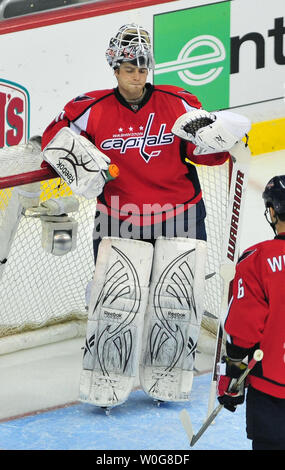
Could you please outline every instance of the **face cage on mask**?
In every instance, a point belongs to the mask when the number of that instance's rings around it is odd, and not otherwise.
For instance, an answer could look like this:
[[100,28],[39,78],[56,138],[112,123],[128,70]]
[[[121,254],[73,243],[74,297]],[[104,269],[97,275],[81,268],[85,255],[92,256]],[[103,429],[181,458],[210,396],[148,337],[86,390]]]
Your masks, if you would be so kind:
[[119,68],[122,63],[130,62],[132,64],[138,67],[145,67],[149,69],[153,69],[154,67],[154,62],[151,53],[147,52],[143,52],[141,53],[140,53],[136,56],[135,57],[131,55],[129,57],[125,55],[121,55],[116,57],[115,54],[111,59],[107,58],[109,64],[113,69],[118,68]]
[[139,67],[145,66],[149,69],[154,69],[154,61],[152,56],[150,39],[147,32],[139,27],[137,35],[134,33],[135,29],[135,25],[129,25],[129,27],[119,33],[113,38],[110,41],[109,47],[106,52],[106,57],[109,64],[113,69],[120,67],[121,63],[126,62],[130,62]]

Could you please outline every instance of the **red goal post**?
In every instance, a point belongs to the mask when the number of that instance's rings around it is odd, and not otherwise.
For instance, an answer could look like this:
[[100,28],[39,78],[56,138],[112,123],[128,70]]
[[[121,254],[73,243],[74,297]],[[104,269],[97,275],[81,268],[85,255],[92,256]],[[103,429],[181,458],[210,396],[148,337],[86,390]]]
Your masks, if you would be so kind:
[[51,167],[42,168],[37,170],[6,176],[0,177],[0,189],[2,190],[4,189],[32,183],[39,182],[51,179],[58,178],[57,174]]

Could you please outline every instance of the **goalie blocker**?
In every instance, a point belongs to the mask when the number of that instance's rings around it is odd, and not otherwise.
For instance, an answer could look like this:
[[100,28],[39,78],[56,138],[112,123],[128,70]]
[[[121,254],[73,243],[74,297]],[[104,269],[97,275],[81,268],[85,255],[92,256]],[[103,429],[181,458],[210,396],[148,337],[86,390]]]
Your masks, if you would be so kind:
[[[63,127],[48,144],[43,150],[43,158],[67,184],[75,194],[83,196],[88,199],[95,198],[101,194],[104,186],[108,179],[118,177],[118,168],[114,165],[110,165],[111,160],[87,139],[83,136],[77,134],[67,127]],[[108,173],[111,167],[112,174]]]
[[160,238],[156,241],[153,260],[153,247],[151,243],[128,239],[112,238],[104,238],[100,245],[91,291],[86,338],[80,386],[80,400],[102,407],[110,408],[124,402],[134,387],[135,381],[139,374],[143,390],[154,399],[169,401],[181,401],[188,400],[191,389],[196,348],[203,310],[204,274],[204,266],[206,258],[206,242],[192,239],[180,238],[168,239]]

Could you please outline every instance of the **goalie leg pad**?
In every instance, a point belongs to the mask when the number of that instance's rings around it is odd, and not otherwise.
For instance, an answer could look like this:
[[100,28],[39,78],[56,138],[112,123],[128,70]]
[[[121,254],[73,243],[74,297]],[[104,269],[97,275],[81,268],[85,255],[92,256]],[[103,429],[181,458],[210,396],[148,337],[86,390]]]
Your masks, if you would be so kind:
[[86,339],[80,385],[80,400],[88,402],[101,407],[112,407],[120,404],[125,401],[134,387],[134,383],[138,373],[139,361],[143,329],[144,316],[147,304],[149,289],[149,283],[153,254],[153,247],[150,243],[134,240],[115,238],[104,238],[100,245],[91,289]]
[[143,344],[144,348],[140,368],[140,379],[143,390],[154,399],[164,401],[188,401],[192,384],[195,354],[203,312],[203,304],[205,277],[204,269],[206,258],[206,241],[183,238],[175,238],[171,239],[159,238],[155,245],[153,269],[150,287],[150,293],[146,316]]

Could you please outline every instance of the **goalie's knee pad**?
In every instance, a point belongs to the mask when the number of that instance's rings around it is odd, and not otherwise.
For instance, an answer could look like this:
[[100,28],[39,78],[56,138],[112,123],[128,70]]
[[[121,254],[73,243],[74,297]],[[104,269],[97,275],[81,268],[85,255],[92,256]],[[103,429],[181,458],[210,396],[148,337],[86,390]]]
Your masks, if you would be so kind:
[[86,343],[83,360],[83,368],[80,384],[80,400],[89,402],[102,407],[111,407],[119,404],[126,400],[134,385],[138,372],[144,317],[148,298],[149,284],[153,253],[153,246],[146,242],[116,238],[104,238],[100,244],[92,286],[90,298],[86,338]]
[[203,302],[205,277],[204,270],[206,258],[206,241],[183,238],[163,239],[156,240],[149,299],[146,315],[143,343],[143,351],[140,369],[141,386],[147,394],[158,400],[167,401],[181,401],[188,400],[192,384],[195,353],[203,312]]

